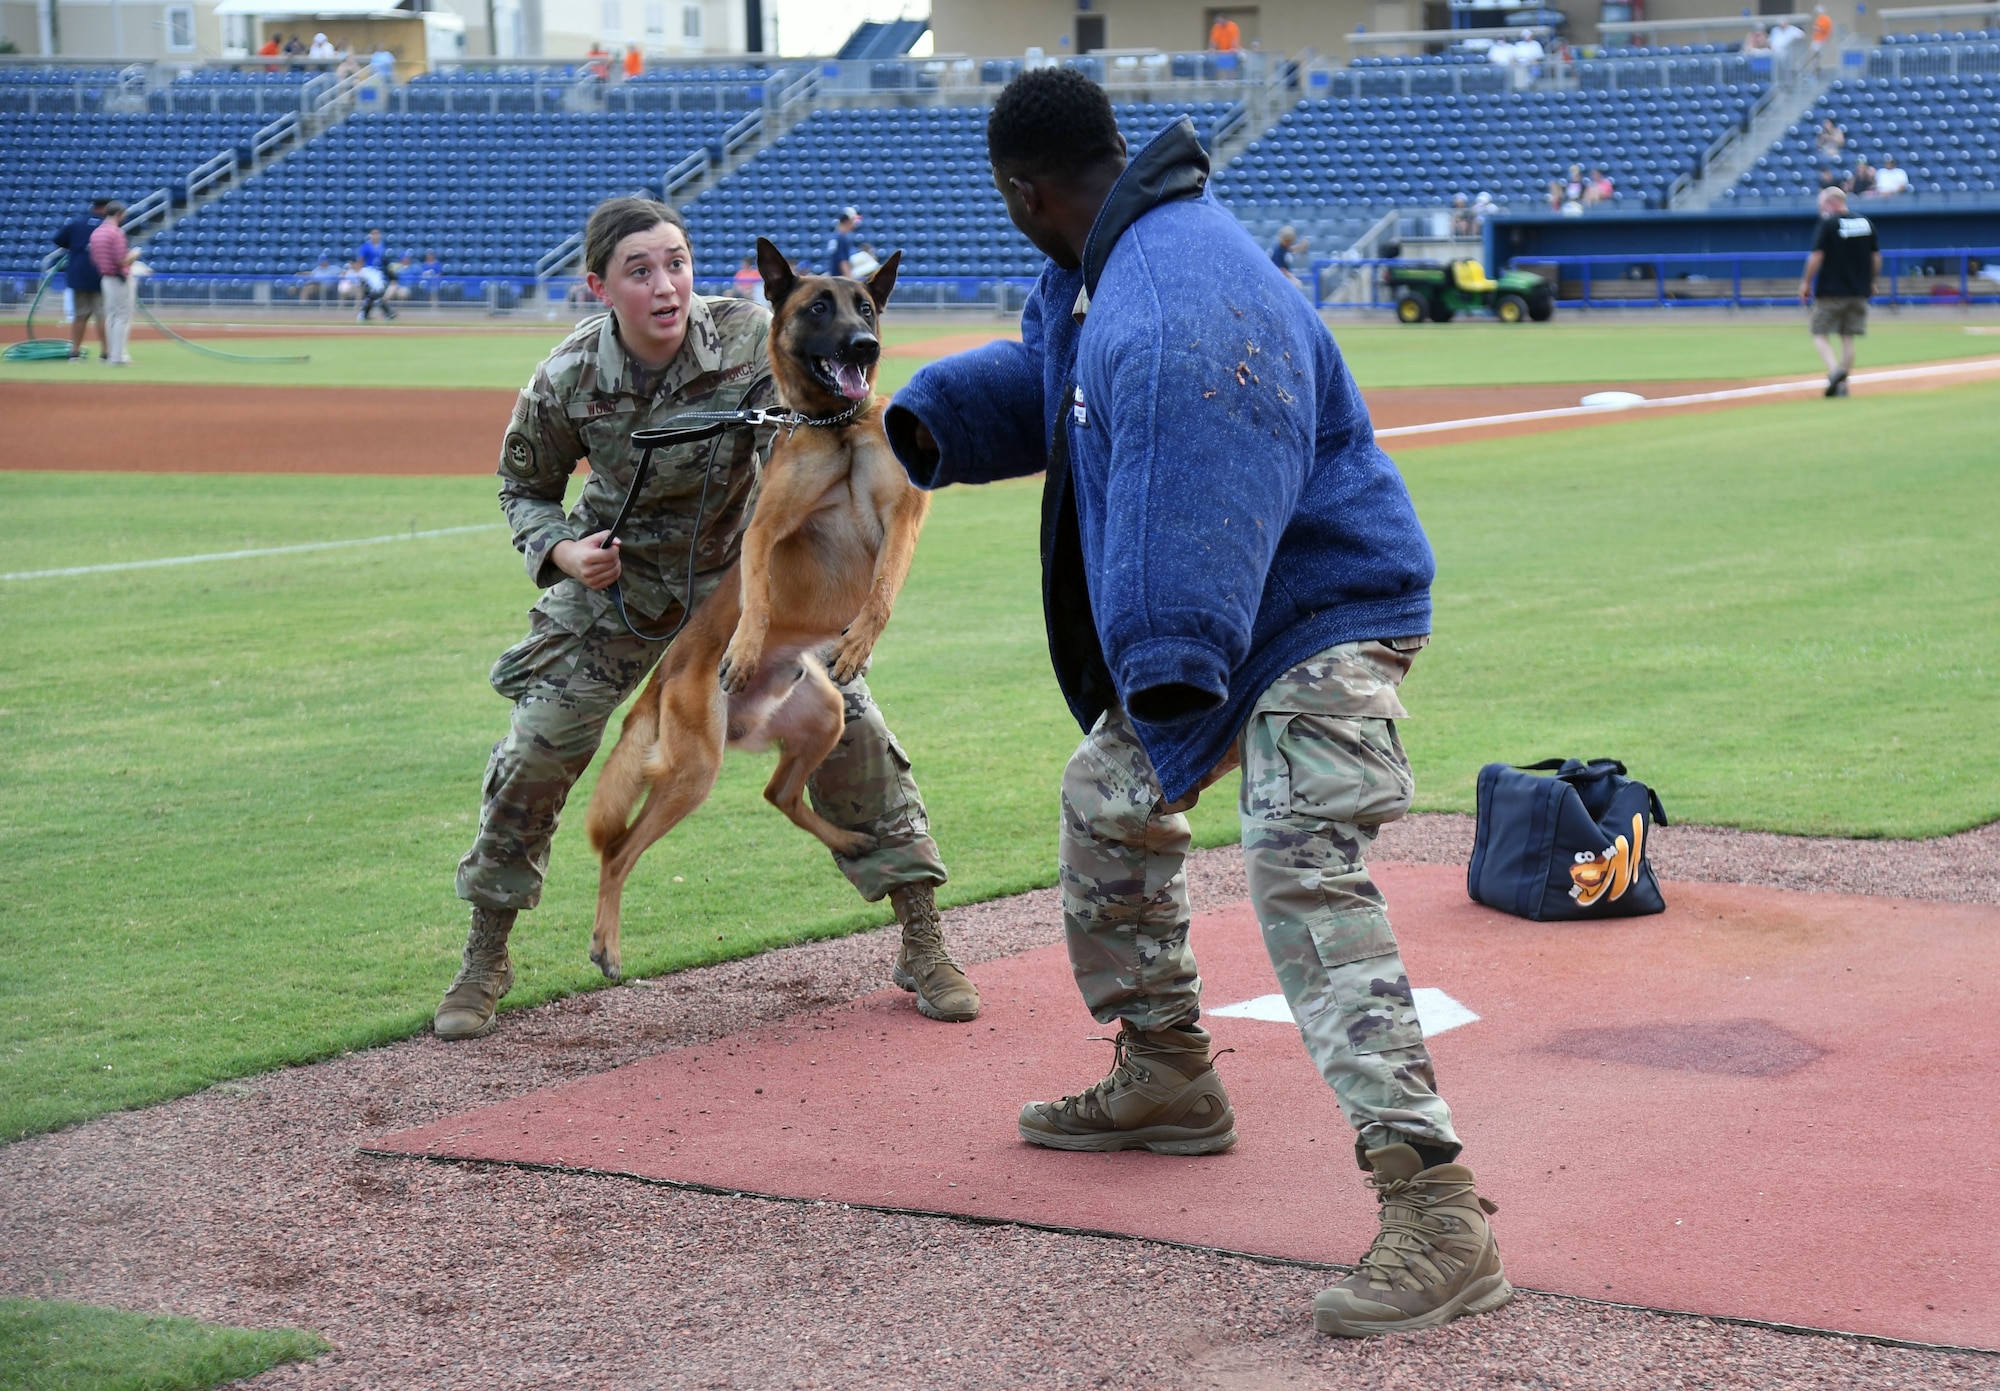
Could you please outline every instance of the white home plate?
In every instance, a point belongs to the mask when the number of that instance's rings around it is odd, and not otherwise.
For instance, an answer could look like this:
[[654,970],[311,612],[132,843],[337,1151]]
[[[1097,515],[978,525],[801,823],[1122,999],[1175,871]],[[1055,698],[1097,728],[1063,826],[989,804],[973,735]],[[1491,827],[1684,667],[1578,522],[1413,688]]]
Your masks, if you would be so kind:
[[1616,409],[1628,408],[1641,403],[1646,399],[1640,394],[1622,391],[1607,391],[1588,394],[1581,398],[1580,404],[1585,407],[1593,408]]
[[[1431,987],[1415,987],[1412,993],[1425,1036],[1432,1037],[1454,1028],[1477,1021],[1481,1017],[1440,989]],[[1273,1022],[1294,1023],[1293,1017],[1283,994],[1274,993],[1215,1009],[1204,1009],[1204,1014],[1222,1017],[1239,1017]]]

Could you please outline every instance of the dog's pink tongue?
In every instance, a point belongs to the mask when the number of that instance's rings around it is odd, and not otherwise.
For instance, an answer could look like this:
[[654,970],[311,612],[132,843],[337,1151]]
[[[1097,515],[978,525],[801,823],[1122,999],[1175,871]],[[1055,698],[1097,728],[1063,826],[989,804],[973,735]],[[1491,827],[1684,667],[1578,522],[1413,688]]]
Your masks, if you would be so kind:
[[863,369],[858,365],[836,362],[834,366],[834,374],[838,388],[845,397],[851,400],[858,400],[869,394],[869,387]]

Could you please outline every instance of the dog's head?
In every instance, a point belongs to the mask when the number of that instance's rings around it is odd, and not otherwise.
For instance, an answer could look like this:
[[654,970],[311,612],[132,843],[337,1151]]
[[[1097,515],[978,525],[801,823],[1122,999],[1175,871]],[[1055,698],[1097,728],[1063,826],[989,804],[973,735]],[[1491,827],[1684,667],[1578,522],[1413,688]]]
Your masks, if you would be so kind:
[[880,357],[879,318],[893,289],[901,253],[892,254],[867,281],[800,274],[770,241],[759,238],[756,257],[774,317],[770,339],[770,355],[781,398],[789,408],[826,415],[871,395]]

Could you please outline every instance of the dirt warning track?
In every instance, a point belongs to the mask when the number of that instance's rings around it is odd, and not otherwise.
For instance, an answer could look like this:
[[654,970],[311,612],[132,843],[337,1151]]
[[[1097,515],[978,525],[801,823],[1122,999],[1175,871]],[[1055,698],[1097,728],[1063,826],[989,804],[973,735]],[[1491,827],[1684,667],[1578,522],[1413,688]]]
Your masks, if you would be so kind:
[[[223,387],[53,381],[0,383],[0,416],[8,430],[0,468],[146,472],[218,472],[440,475],[491,473],[516,395],[512,390]],[[1628,420],[1639,414],[1684,414],[1811,397],[1817,377],[1758,381],[1726,380],[1376,388],[1363,393],[1390,452]],[[1857,371],[1853,390],[1859,395],[1933,389],[2000,377],[2000,357]],[[1661,405],[1633,410],[1584,411],[1579,404],[1585,394],[1629,390]]]
[[516,394],[506,390],[385,390],[0,382],[0,419],[7,421],[7,445],[0,468],[94,471],[434,475],[492,473]]

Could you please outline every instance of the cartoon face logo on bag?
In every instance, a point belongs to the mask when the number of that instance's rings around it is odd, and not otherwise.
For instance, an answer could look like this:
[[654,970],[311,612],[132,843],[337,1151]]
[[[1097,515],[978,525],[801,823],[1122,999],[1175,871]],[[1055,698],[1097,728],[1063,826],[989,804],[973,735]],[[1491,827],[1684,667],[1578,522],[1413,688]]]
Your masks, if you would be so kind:
[[1621,898],[1630,886],[1643,856],[1644,817],[1636,813],[1632,819],[1632,834],[1630,839],[1623,835],[1617,836],[1612,846],[1600,852],[1583,851],[1576,854],[1570,872],[1572,883],[1569,895],[1582,907],[1592,906],[1601,900],[1615,901]]

